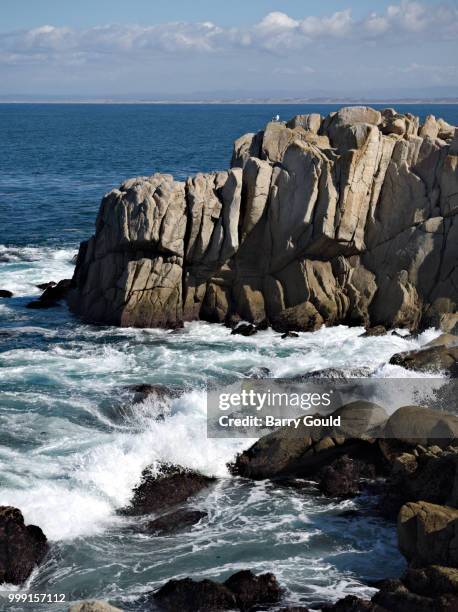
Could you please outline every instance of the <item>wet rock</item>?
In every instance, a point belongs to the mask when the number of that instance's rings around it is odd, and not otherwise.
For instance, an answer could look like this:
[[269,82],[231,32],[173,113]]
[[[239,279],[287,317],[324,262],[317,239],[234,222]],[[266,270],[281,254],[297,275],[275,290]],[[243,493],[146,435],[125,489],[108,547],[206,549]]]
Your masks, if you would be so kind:
[[178,466],[166,464],[160,464],[157,469],[147,468],[143,471],[141,483],[134,489],[134,494],[129,506],[121,510],[119,513],[130,516],[137,516],[162,511],[184,502],[214,482],[215,480],[191,470]]
[[343,380],[355,378],[366,378],[372,374],[376,370],[372,367],[366,366],[368,367],[342,368],[324,368],[326,369],[312,371],[299,376],[294,377],[292,380],[298,381],[301,380],[306,380],[316,378],[327,378]]
[[349,595],[333,604],[328,605],[324,604],[321,607],[322,612],[387,612],[380,608],[378,608],[370,601],[361,599],[355,596]]
[[185,612],[217,612],[221,610],[234,610],[238,609],[235,595],[225,585],[209,580],[195,581],[189,578],[178,580],[170,580],[154,594],[154,602],[159,605],[160,609],[166,612],[176,612],[179,610]]
[[133,402],[136,403],[140,403],[149,398],[163,402],[172,399],[178,398],[184,391],[182,388],[169,386],[158,384],[134,384],[127,387],[128,390],[134,393]]
[[400,550],[407,560],[418,566],[433,564],[458,567],[458,561],[458,510],[450,507],[433,504],[426,502],[421,501],[407,503],[401,508],[398,518],[398,541]]
[[52,281],[47,282],[41,283],[36,285],[37,288],[42,290],[43,291],[49,288],[56,286],[56,282]]
[[282,593],[281,589],[274,574],[268,573],[256,575],[250,570],[242,570],[233,575],[224,583],[227,588],[235,594],[238,606],[243,611],[247,611],[252,609],[256,606],[262,605],[263,606],[275,604],[280,600]]
[[231,335],[235,335],[250,336],[256,334],[258,330],[256,325],[248,323],[241,323],[236,326],[236,327],[232,329]]
[[360,336],[362,337],[383,336],[387,334],[387,329],[382,325],[377,325],[377,326],[366,329],[366,331]]
[[38,300],[35,300],[26,304],[27,308],[36,309],[45,309],[54,307],[58,305],[60,301],[64,300],[70,291],[72,283],[72,279],[64,279],[53,285],[50,284],[45,290]]
[[366,463],[360,460],[351,459],[347,455],[343,455],[328,466],[324,467],[319,475],[319,487],[322,493],[330,497],[348,498],[357,495],[361,488],[361,482],[363,478],[375,478],[376,474],[376,470],[374,465]]
[[295,332],[291,331],[289,331],[287,332],[282,334],[281,337],[283,339],[291,338],[295,338],[299,337],[299,334]]
[[439,336],[425,345],[425,348],[441,346],[447,347],[451,347],[458,346],[458,336],[448,333],[444,333]]
[[0,506],[0,583],[8,583],[19,585],[26,581],[35,566],[42,562],[48,550],[47,539],[40,528],[34,525],[25,526],[23,515],[19,509],[7,506]]
[[0,289],[0,298],[9,298],[13,297],[13,292],[6,290]]
[[120,608],[115,607],[103,601],[94,600],[92,601],[84,601],[76,603],[69,607],[68,612],[122,612]]
[[390,360],[390,364],[402,366],[407,369],[434,373],[443,372],[447,372],[453,377],[458,376],[458,369],[457,365],[458,355],[458,346],[449,347],[445,346],[433,346],[433,347],[395,354]]
[[140,526],[140,530],[143,532],[147,532],[156,535],[168,535],[176,533],[196,524],[206,517],[208,513],[197,510],[185,509],[181,509],[176,511],[159,517]]
[[269,573],[256,576],[251,570],[243,570],[233,575],[223,584],[211,580],[195,581],[189,578],[169,581],[154,594],[154,600],[163,610],[173,612],[180,610],[187,612],[216,612],[220,610],[238,610],[245,612],[277,603],[280,599],[282,591],[274,575]]
[[[380,450],[371,437],[371,432],[385,422],[387,415],[383,408],[370,402],[361,401],[348,404],[335,411],[332,415],[341,417],[341,426],[335,430],[331,427],[307,427],[301,424],[297,430],[289,427],[285,427],[260,438],[252,447],[238,455],[234,464],[229,467],[234,474],[254,479],[272,478],[277,479],[300,477],[317,475],[320,469],[346,453],[350,458],[359,458],[375,465],[379,464],[381,457]],[[348,438],[344,435],[348,430]]]

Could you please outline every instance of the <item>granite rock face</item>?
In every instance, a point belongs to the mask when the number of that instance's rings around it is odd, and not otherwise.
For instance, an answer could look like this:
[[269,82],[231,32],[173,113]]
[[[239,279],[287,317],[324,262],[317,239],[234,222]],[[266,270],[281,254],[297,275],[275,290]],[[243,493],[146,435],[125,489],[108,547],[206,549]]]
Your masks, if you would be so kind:
[[69,300],[72,309],[88,320],[125,326],[152,327],[177,327],[187,320],[202,319],[219,323],[237,317],[253,323],[267,321],[282,330],[308,330],[340,323],[417,329],[419,325],[455,315],[458,298],[458,139],[455,128],[431,116],[420,126],[419,118],[390,109],[380,111],[365,107],[348,107],[323,118],[316,114],[297,116],[286,124],[271,121],[261,133],[244,135],[235,142],[230,171],[199,174],[182,183],[161,174],[128,180],[103,198],[94,236],[81,245]]

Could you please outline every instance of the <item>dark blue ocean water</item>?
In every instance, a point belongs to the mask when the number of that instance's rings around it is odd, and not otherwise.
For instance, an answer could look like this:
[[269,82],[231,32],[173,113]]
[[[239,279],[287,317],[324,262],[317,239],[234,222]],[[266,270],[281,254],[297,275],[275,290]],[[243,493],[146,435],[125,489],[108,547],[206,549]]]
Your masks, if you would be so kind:
[[[51,554],[20,591],[36,593],[64,593],[68,602],[86,598],[106,598],[126,610],[145,611],[144,595],[173,577],[224,578],[242,568],[274,572],[286,590],[285,603],[315,604],[350,594],[370,595],[367,581],[401,573],[404,563],[397,549],[394,526],[364,513],[357,521],[342,518],[343,509],[366,507],[365,500],[331,502],[315,495],[231,478],[225,464],[251,442],[243,439],[211,439],[207,438],[205,383],[222,384],[250,377],[256,368],[267,368],[273,377],[288,377],[327,367],[370,366],[386,377],[408,375],[399,367],[386,365],[392,353],[419,347],[438,333],[430,330],[414,340],[391,335],[363,339],[361,328],[327,328],[284,341],[270,329],[248,338],[232,336],[227,328],[194,322],[176,334],[161,330],[118,329],[81,324],[63,305],[49,310],[27,310],[26,303],[38,295],[37,283],[71,277],[77,244],[91,234],[102,194],[129,177],[167,171],[181,179],[193,172],[227,168],[233,140],[244,132],[260,130],[276,112],[286,119],[297,113],[333,111],[337,106],[301,106],[0,105],[0,287],[14,291],[13,299],[0,299],[0,504],[20,507],[28,523],[40,524],[51,542]],[[155,461],[169,461],[220,477],[215,487],[191,503],[209,516],[189,532],[169,537],[153,537],[138,533],[127,519],[118,516],[116,510],[128,503],[143,468]],[[158,421],[155,401],[133,406],[124,386],[135,383],[185,384],[189,391],[169,405],[170,417]],[[422,115],[433,113],[458,124],[457,106],[400,108]],[[69,604],[40,606],[40,611],[64,612]],[[6,609],[5,590],[0,591],[0,609]],[[7,609],[19,611],[32,609],[19,604]]]
[[[17,245],[75,245],[92,233],[95,215],[102,195],[128,177],[167,171],[180,180],[195,172],[225,169],[229,165],[233,140],[244,133],[258,131],[277,113],[285,120],[299,113],[318,112],[324,115],[338,109],[339,105],[166,105],[0,104],[0,244]],[[428,114],[434,114],[458,125],[458,105],[397,105],[399,112],[411,112],[423,118]]]

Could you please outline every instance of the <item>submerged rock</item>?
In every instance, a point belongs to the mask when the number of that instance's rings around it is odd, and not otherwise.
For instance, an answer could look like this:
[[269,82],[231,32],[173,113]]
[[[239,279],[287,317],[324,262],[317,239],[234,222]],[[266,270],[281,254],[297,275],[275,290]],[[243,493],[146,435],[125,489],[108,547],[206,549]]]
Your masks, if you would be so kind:
[[175,612],[179,610],[186,612],[217,612],[221,610],[238,610],[245,612],[275,604],[280,600],[282,591],[274,575],[269,573],[256,576],[251,570],[243,570],[233,575],[224,583],[220,583],[210,580],[195,581],[189,578],[178,580],[171,580],[154,593],[154,601],[165,611]]
[[156,471],[149,467],[143,471],[141,483],[134,489],[134,494],[129,506],[121,510],[119,513],[130,516],[137,516],[165,510],[176,505],[184,502],[188,499],[213,483],[215,479],[203,475],[191,470],[178,466],[166,464],[161,464]]
[[165,401],[177,398],[184,392],[184,389],[177,387],[168,386],[159,384],[134,384],[127,387],[128,390],[134,393],[133,403],[140,403],[149,398],[160,401]]
[[168,535],[173,534],[192,526],[196,524],[206,517],[207,513],[199,510],[181,509],[174,512],[158,517],[158,518],[141,525],[140,530],[156,535]]
[[70,307],[87,320],[124,326],[180,328],[184,321],[199,319],[220,323],[239,319],[255,324],[268,319],[277,331],[313,331],[323,325],[346,324],[414,330],[435,318],[441,324],[456,311],[458,300],[455,264],[458,252],[457,148],[454,128],[441,120],[429,119],[420,127],[419,118],[390,109],[380,111],[365,107],[348,107],[323,118],[315,114],[297,116],[286,125],[272,121],[260,133],[244,135],[235,142],[231,169],[224,172],[200,173],[182,183],[162,174],[130,179],[103,197],[94,235],[80,246],[69,302]]
[[241,323],[232,329],[231,335],[235,335],[250,336],[256,334],[258,330],[257,326],[249,323]]
[[0,289],[0,298],[9,298],[13,297],[14,293],[8,290]]
[[25,525],[23,515],[19,509],[7,506],[0,506],[0,583],[8,583],[19,585],[25,582],[35,567],[42,562],[48,550],[47,538],[39,527],[32,525]]

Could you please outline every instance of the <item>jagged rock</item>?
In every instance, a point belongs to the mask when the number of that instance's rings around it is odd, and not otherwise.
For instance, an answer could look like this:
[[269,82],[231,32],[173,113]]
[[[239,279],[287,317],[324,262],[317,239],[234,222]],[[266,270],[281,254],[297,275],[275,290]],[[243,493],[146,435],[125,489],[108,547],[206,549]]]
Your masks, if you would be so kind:
[[12,292],[8,290],[4,290],[0,289],[0,298],[9,298],[13,297],[13,292]]
[[362,478],[375,478],[376,471],[374,466],[363,461],[351,459],[347,455],[343,455],[329,465],[324,468],[319,475],[319,488],[321,492],[330,497],[335,497],[348,498],[357,495],[360,490]]
[[233,473],[253,479],[279,479],[309,476],[317,476],[320,469],[332,463],[332,461],[345,454],[353,458],[360,459],[375,465],[379,464],[381,456],[379,449],[370,436],[371,432],[381,426],[387,419],[387,415],[383,408],[370,402],[358,401],[346,405],[333,412],[332,416],[341,416],[341,426],[335,429],[331,427],[307,427],[301,424],[298,430],[287,427],[281,428],[261,438],[250,448],[237,456],[235,463],[229,467]]
[[437,505],[422,501],[406,503],[401,509],[398,518],[398,537],[399,547],[403,555],[410,561],[418,566],[430,564],[435,564],[458,567],[458,510],[450,507]]
[[[368,367],[364,367],[350,368],[326,368],[322,370],[315,370],[292,378],[291,380],[299,381],[317,378],[327,378],[345,380],[353,378],[364,378],[369,376],[374,372],[374,368],[367,366]],[[385,419],[387,418],[386,413],[385,414]]]
[[[287,124],[271,122],[257,134],[245,134],[235,142],[231,168],[226,172],[200,173],[182,183],[165,174],[128,180],[103,198],[94,236],[81,245],[68,302],[73,311],[90,321],[126,326],[179,328],[185,321],[200,319],[223,323],[235,317],[253,323],[269,320],[280,331],[312,331],[323,325],[345,324],[407,328],[412,331],[428,323],[427,311],[439,301],[458,304],[458,149],[456,129],[431,115],[419,129],[419,118],[387,109],[380,111],[365,107],[347,107],[323,119],[318,115],[298,115]],[[439,316],[449,332],[456,324],[456,306]]]
[[48,550],[47,538],[39,527],[34,525],[25,525],[23,515],[19,509],[7,506],[0,506],[0,583],[8,583],[19,585],[25,582],[34,568],[42,562]]
[[279,601],[282,591],[274,575],[269,573],[256,576],[251,570],[243,570],[229,577],[224,584],[209,580],[197,581],[187,578],[180,580],[171,580],[154,593],[154,599],[161,609],[172,612],[179,610],[186,612],[216,612],[220,610],[239,610],[243,612],[248,612],[255,609],[259,606],[272,605]]
[[85,601],[76,603],[69,607],[68,612],[122,612],[120,608],[115,607],[111,605],[106,602],[102,601],[92,600],[94,601]]
[[146,523],[140,525],[140,530],[143,532],[147,532],[156,535],[168,535],[176,533],[194,525],[207,516],[207,513],[202,511],[186,509],[181,509],[176,511],[159,517]]
[[27,304],[27,308],[36,309],[44,309],[53,307],[66,298],[72,286],[72,279],[64,279],[55,284],[51,284],[49,283],[45,290],[38,300],[33,301]]
[[399,365],[410,370],[416,370],[426,372],[447,372],[455,378],[458,372],[457,366],[458,354],[458,347],[455,346],[449,347],[442,345],[396,354],[390,359],[390,364]]
[[196,494],[213,483],[215,479],[204,476],[194,471],[177,466],[162,464],[155,471],[148,467],[143,471],[141,483],[134,489],[134,494],[129,506],[120,510],[121,515],[136,516],[165,510],[176,505],[184,502],[190,497]]

